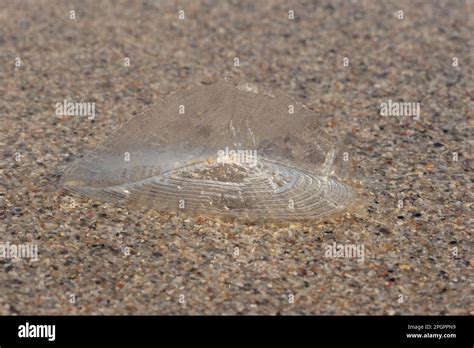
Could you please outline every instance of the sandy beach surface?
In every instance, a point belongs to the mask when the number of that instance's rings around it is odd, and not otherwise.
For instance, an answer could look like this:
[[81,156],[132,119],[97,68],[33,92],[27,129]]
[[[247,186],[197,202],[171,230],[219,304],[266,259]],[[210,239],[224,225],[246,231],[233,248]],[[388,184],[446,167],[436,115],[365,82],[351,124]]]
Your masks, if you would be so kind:
[[[37,260],[0,254],[0,314],[389,314],[474,314],[472,295],[472,149],[474,109],[473,62],[474,3],[470,1],[212,1],[3,1],[0,5],[0,113],[1,135],[0,252],[22,244],[38,250]],[[130,117],[178,89],[220,81],[224,76],[265,85],[288,93],[319,114],[322,126],[332,135],[348,134],[351,152],[362,170],[367,201],[367,217],[346,215],[326,220],[287,224],[230,222],[211,216],[196,216],[117,206],[61,192],[57,187],[63,169],[92,149]],[[95,103],[95,119],[85,116],[58,116],[55,105],[64,101]],[[381,103],[396,102],[420,103],[418,116],[381,116]],[[327,256],[329,246],[358,246],[358,255]]]

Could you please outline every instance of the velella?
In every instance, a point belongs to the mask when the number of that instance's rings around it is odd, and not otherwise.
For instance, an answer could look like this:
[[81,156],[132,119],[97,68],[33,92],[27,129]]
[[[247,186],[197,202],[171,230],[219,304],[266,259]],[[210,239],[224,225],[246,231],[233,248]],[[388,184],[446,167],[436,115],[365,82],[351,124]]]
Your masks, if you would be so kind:
[[286,94],[253,84],[223,80],[211,85],[193,87],[173,94],[132,118],[90,152],[67,168],[60,181],[65,190],[102,201],[129,206],[140,205],[155,209],[250,219],[301,220],[320,218],[350,210],[359,200],[359,195],[351,180],[354,168],[341,142],[328,135],[321,126],[318,115]]

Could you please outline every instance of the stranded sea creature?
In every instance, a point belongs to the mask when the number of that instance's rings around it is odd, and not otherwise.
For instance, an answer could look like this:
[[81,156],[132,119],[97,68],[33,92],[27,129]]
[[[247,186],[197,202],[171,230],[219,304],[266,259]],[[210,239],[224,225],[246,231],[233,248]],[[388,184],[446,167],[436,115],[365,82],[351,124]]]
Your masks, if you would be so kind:
[[297,220],[319,218],[349,210],[355,206],[359,196],[351,183],[352,167],[340,143],[331,138],[319,125],[318,115],[285,94],[269,90],[252,84],[222,81],[212,85],[196,87],[171,95],[156,105],[131,119],[88,154],[75,162],[66,170],[62,178],[62,185],[67,190],[108,202],[143,205],[158,209],[215,215],[225,215],[248,219]]

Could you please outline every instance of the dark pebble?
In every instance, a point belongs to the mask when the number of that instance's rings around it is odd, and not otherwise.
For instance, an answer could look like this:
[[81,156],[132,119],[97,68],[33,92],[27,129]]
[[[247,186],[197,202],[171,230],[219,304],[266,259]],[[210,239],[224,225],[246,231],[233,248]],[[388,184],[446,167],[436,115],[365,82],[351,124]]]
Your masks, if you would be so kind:
[[11,209],[11,213],[15,216],[19,216],[22,215],[22,209],[18,207],[15,207]]

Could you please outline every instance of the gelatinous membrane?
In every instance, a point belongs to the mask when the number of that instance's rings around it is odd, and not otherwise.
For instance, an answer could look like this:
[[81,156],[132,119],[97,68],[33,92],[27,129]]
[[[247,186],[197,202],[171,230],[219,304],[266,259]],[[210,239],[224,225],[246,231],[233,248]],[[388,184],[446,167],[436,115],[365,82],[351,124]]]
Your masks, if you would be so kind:
[[319,218],[345,211],[358,201],[358,194],[351,184],[352,166],[340,144],[326,134],[318,125],[318,115],[283,93],[274,92],[252,84],[222,81],[213,85],[196,87],[172,95],[126,123],[91,152],[71,165],[62,176],[62,184],[65,189],[104,201],[128,204],[140,204],[159,209],[216,215],[228,215],[246,219],[276,219],[293,220]]

